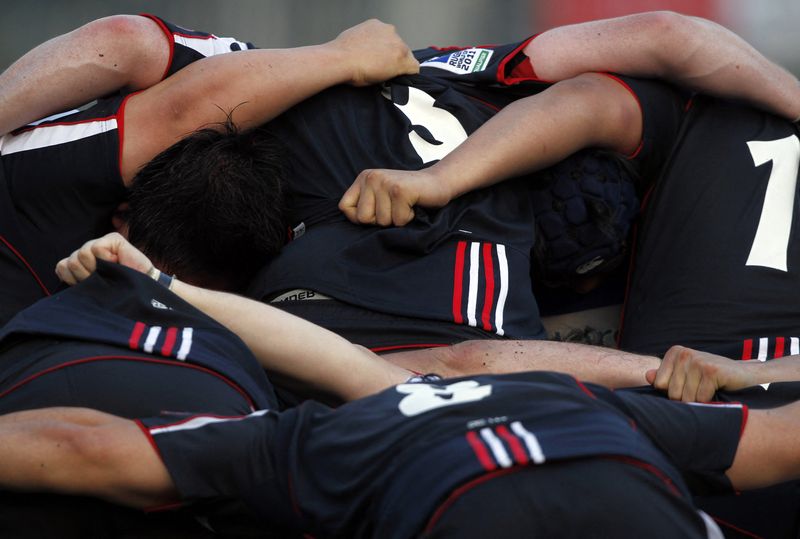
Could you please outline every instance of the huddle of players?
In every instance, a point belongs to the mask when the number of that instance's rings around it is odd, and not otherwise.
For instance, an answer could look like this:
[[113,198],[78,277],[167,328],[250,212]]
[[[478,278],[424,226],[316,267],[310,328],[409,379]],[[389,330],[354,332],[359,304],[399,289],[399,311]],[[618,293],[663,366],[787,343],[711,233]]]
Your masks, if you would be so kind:
[[[613,454],[655,467],[665,473],[680,491],[684,489],[681,477],[671,466],[686,466],[699,457],[694,454],[682,461],[668,443],[660,443],[654,452],[650,441],[644,443],[645,449],[629,454],[631,443],[624,442],[631,433],[620,429],[619,418],[626,416],[646,425],[645,413],[634,412],[639,404],[613,405],[625,409],[622,416],[588,407],[584,415],[575,414],[575,425],[585,426],[595,417],[598,431],[593,437],[587,429],[575,440],[567,439],[560,429],[568,430],[569,421],[558,403],[575,403],[589,394],[603,393],[597,388],[585,392],[577,386],[568,391],[560,389],[570,381],[533,376],[531,390],[543,391],[536,384],[543,384],[554,393],[551,400],[541,396],[543,404],[552,402],[552,411],[542,414],[542,418],[526,418],[526,410],[511,410],[510,403],[521,399],[502,396],[514,394],[506,385],[523,384],[526,376],[517,378],[463,381],[457,390],[450,385],[425,384],[401,386],[382,394],[369,404],[360,405],[337,412],[317,411],[311,404],[290,413],[260,412],[248,420],[220,422],[218,427],[189,428],[162,426],[163,420],[145,421],[142,428],[158,446],[179,491],[184,498],[200,498],[210,495],[230,495],[229,488],[238,493],[248,489],[248,479],[235,469],[219,471],[222,483],[215,484],[216,466],[241,462],[239,458],[225,458],[215,452],[209,456],[217,465],[201,459],[193,463],[171,454],[183,454],[183,446],[218,446],[215,440],[257,436],[266,444],[262,454],[275,455],[264,460],[280,463],[274,467],[282,473],[289,470],[295,484],[296,498],[304,513],[296,516],[287,505],[289,487],[278,481],[260,490],[255,497],[259,509],[270,507],[269,522],[324,535],[346,530],[348,525],[379,526],[375,529],[363,529],[359,533],[383,535],[382,524],[391,523],[398,536],[409,536],[419,532],[448,495],[475,478],[519,464]],[[305,143],[288,145],[289,152],[302,152],[304,159],[295,159],[297,184],[290,182],[289,210],[295,231],[305,230],[305,234],[284,248],[284,253],[269,264],[264,271],[257,297],[268,297],[279,291],[296,288],[309,288],[366,308],[388,304],[387,312],[398,316],[397,323],[407,332],[429,324],[414,324],[413,319],[431,316],[450,325],[460,322],[463,328],[478,328],[501,335],[540,337],[535,301],[529,291],[526,257],[542,227],[536,229],[531,190],[522,187],[523,178],[501,184],[488,191],[459,198],[441,210],[429,212],[417,210],[417,221],[403,228],[390,229],[357,227],[339,218],[335,203],[349,183],[336,185],[330,178],[345,181],[353,178],[364,168],[387,165],[379,159],[366,166],[360,162],[350,163],[348,154],[331,142],[338,141],[349,148],[352,133],[336,115],[351,117],[353,108],[347,102],[365,99],[365,91],[336,86],[292,110],[272,125],[285,141]],[[766,234],[785,226],[786,241],[782,266],[780,256],[762,246],[757,235],[750,248],[747,263],[735,264],[735,253],[707,261],[724,267],[709,268],[709,276],[727,275],[727,279],[716,281],[710,277],[697,288],[703,291],[702,297],[732,282],[749,283],[741,296],[752,293],[741,305],[747,305],[747,315],[761,304],[765,313],[786,306],[786,316],[755,330],[752,335],[730,335],[746,325],[732,319],[713,328],[706,324],[697,324],[696,295],[689,296],[682,305],[668,289],[650,284],[653,279],[674,278],[677,286],[694,282],[694,274],[679,266],[675,271],[663,271],[667,264],[696,263],[696,258],[685,254],[661,258],[662,254],[684,230],[687,237],[700,242],[703,236],[693,224],[695,219],[725,222],[727,215],[711,215],[709,208],[724,208],[727,213],[733,205],[716,206],[717,197],[734,196],[744,208],[730,217],[740,227],[755,223],[760,231],[762,226],[757,216],[787,212],[785,207],[767,206],[767,200],[774,201],[768,186],[780,184],[786,194],[786,182],[797,178],[797,155],[792,153],[792,136],[797,142],[796,129],[793,125],[766,114],[711,100],[694,100],[686,120],[674,114],[681,106],[680,95],[655,84],[626,79],[627,86],[636,93],[643,110],[642,147],[637,156],[643,176],[652,176],[666,161],[666,148],[658,142],[665,133],[675,133],[680,142],[659,182],[651,204],[655,209],[648,219],[637,259],[622,342],[632,349],[662,354],[668,345],[678,342],[705,345],[705,330],[720,343],[741,342],[742,351],[753,351],[755,342],[765,347],[764,354],[777,357],[793,349],[790,303],[784,292],[791,281],[792,255],[788,245],[791,234],[793,204],[788,218],[765,226]],[[101,340],[118,353],[105,354],[115,367],[123,359],[118,352],[119,348],[135,351],[124,354],[142,358],[156,354],[165,358],[192,359],[183,365],[204,365],[204,346],[213,350],[213,337],[206,337],[207,322],[173,320],[175,300],[155,291],[154,284],[134,275],[115,276],[120,270],[107,270],[110,282],[123,277],[137,284],[128,287],[137,292],[115,292],[111,295],[129,296],[120,302],[127,306],[117,322],[106,314],[110,307],[102,305],[109,291],[124,287],[102,287],[98,282],[61,294],[34,307],[31,313],[64,310],[63,322],[56,325],[45,321],[45,315],[22,316],[4,328],[3,340],[26,334],[50,335],[47,339],[72,338],[70,346],[80,348],[82,341],[98,341],[97,333],[88,328],[103,321],[107,336]],[[466,77],[470,82],[488,76],[494,83],[504,76],[517,82],[536,77],[511,65],[523,45],[487,50],[493,54],[486,69],[476,73],[452,73],[435,65],[442,58],[454,58],[458,53],[423,52],[419,58],[429,70],[441,70],[449,75],[443,77],[418,75],[419,80],[410,82],[395,78],[382,92],[372,91],[367,97],[375,102],[374,110],[398,108],[404,115],[403,107],[418,93],[436,96],[458,110],[472,111],[476,118],[459,114],[458,119],[470,133],[495,113],[490,106],[473,104],[477,98],[490,105],[504,93],[488,90],[483,94],[480,86],[469,95],[452,96],[446,90],[454,84],[447,77]],[[384,486],[370,491],[360,484],[347,497],[353,507],[364,507],[353,501],[359,492],[381,497],[380,510],[375,511],[380,518],[349,515],[348,508],[332,503],[333,493],[304,489],[303,481],[311,481],[316,473],[332,489],[339,489],[344,477],[352,477],[355,469],[372,469],[372,477],[365,473],[364,480],[370,482],[380,475],[392,484],[403,484],[406,488]],[[726,157],[739,140],[767,141],[761,149],[742,151],[743,159],[751,156],[756,164],[738,162],[731,169],[737,182],[753,184],[752,191],[747,193],[727,187],[716,190],[708,184],[717,180],[715,168],[719,163],[707,157],[718,147]],[[714,442],[723,454],[709,469],[722,470],[731,464],[742,422],[741,408],[723,408],[707,412],[677,412],[673,413],[709,414],[706,422],[717,422],[719,417],[730,417],[730,428],[720,433],[708,429],[702,434],[710,439],[706,448]],[[428,448],[422,460],[411,441],[403,447],[387,433],[396,431],[398,437],[404,428],[424,430],[407,418],[443,410],[435,425],[442,427],[440,449]],[[87,364],[86,350],[73,350],[56,359],[51,355],[13,381],[2,394],[5,401],[41,383],[42,371],[50,373],[54,366]],[[374,425],[375,433],[366,426],[358,433],[372,444],[372,454],[363,449],[370,444],[362,440],[343,439],[341,428],[329,427],[336,434],[329,439],[321,432],[298,445],[297,433],[313,424],[313,418],[332,417],[320,421],[325,425],[349,421],[348,412],[357,417],[364,412],[368,416],[359,424],[372,425],[379,417],[382,424]],[[423,482],[418,474],[394,473],[394,468],[376,458],[378,454],[415,457],[426,463],[425,470],[435,469],[442,459],[435,453],[440,450],[449,457],[462,459],[449,470],[442,470],[443,478],[430,472]],[[246,389],[238,392],[238,401],[252,401],[238,415],[257,409],[276,409],[277,403],[269,400],[263,387],[253,388],[230,372],[231,367],[207,366],[213,371],[226,373],[232,386]],[[23,157],[28,149],[10,151],[25,133],[4,139],[2,150],[7,189],[18,188],[21,182],[7,172],[14,169],[10,163],[14,156]],[[312,471],[321,454],[347,455],[353,452],[346,446],[351,443],[364,453],[350,462],[344,457],[335,473],[330,470]],[[413,499],[419,505],[415,512],[422,521],[404,520],[410,528],[405,530],[391,514],[391,507],[408,507]],[[696,201],[703,201],[703,195],[716,197],[706,205],[665,205],[670,196],[685,197],[688,189],[698,190]],[[645,431],[651,439],[686,439],[699,433],[678,433],[651,425]],[[759,165],[771,159],[791,161],[794,157],[794,172],[775,166],[771,171]],[[374,247],[387,245],[393,247],[391,258],[374,257],[374,265],[365,260],[365,253],[385,252]],[[400,147],[421,159],[421,152],[413,142],[386,146],[401,155]],[[97,309],[98,302],[101,307],[88,325],[73,315],[91,308]],[[453,334],[443,330],[422,343],[439,345],[443,339],[453,339]],[[620,442],[613,448],[598,446],[599,434],[606,434]],[[664,233],[668,225],[679,228],[667,235],[669,242],[652,242],[652,234]],[[764,211],[752,210],[752,200],[765,190]],[[64,123],[62,118],[29,130],[31,140],[50,125]],[[119,196],[119,181],[103,205],[113,208]],[[355,278],[364,299],[358,300],[346,283]],[[351,119],[361,130],[377,123],[356,118]],[[315,265],[308,263],[309,259],[324,261],[326,271],[322,276]],[[731,317],[744,316],[745,310],[728,308],[724,312]],[[64,152],[68,146],[41,146],[35,149]],[[662,309],[675,308],[679,316],[659,317]],[[668,403],[651,404],[644,400],[643,408],[676,407]],[[458,417],[444,400],[464,406]],[[726,241],[724,247],[736,252],[747,247]],[[117,166],[113,163],[95,182],[104,181]],[[399,168],[407,166],[400,157],[385,162]],[[497,396],[497,410],[489,410],[488,395]],[[312,124],[308,118],[318,118],[329,113],[333,119]],[[413,133],[421,140],[437,132],[420,130]],[[750,284],[755,280],[773,295],[767,296]],[[696,211],[673,222],[675,211]],[[332,515],[346,522],[325,528]],[[129,417],[153,415],[147,412],[132,414],[108,410]],[[696,153],[697,141],[702,141],[707,154]],[[492,418],[506,417],[507,421],[492,427]],[[507,217],[502,223],[488,218],[501,213]],[[179,421],[180,425],[198,425],[193,418]],[[26,343],[15,348],[19,358],[24,355]],[[368,142],[381,139],[378,134],[365,134]],[[457,338],[469,338],[476,333],[456,333]],[[110,141],[103,144],[120,144],[115,132]],[[75,116],[65,123],[85,120],[83,116]],[[318,130],[326,126],[333,131],[323,135]],[[414,478],[412,489],[402,477]],[[692,526],[697,527],[704,522],[695,517]],[[712,231],[701,227],[702,232],[712,238]],[[36,178],[45,177],[41,171],[30,175]],[[390,344],[402,346],[409,343],[401,340]],[[610,397],[600,397],[600,402],[615,401]],[[755,211],[755,219],[741,219]],[[714,134],[710,145],[706,129]],[[427,298],[428,303],[418,303],[419,296]],[[182,376],[192,367],[180,367]],[[668,301],[652,296],[663,293]],[[96,122],[95,110],[87,116]],[[727,289],[719,293],[728,301]],[[23,228],[3,227],[6,232]],[[668,222],[662,226],[653,224],[659,220]],[[413,117],[407,116],[411,124],[418,125]],[[624,519],[632,525],[631,516],[626,514]],[[452,430],[444,426],[450,420],[453,424]],[[617,196],[599,194],[599,199]],[[447,276],[448,281],[436,281],[441,276]],[[557,424],[546,423],[558,416]],[[673,325],[664,323],[664,319],[677,322]],[[371,155],[362,150],[353,154]],[[23,250],[8,249],[17,255]],[[774,304],[766,301],[765,296],[775,300]],[[152,301],[168,308],[159,309]],[[411,405],[412,414],[403,409]],[[384,317],[379,324],[389,324]],[[474,408],[464,405],[477,402]],[[264,500],[275,500],[274,506]],[[88,144],[98,144],[93,138]],[[664,208],[660,218],[658,208]],[[36,161],[47,162],[39,156]]]

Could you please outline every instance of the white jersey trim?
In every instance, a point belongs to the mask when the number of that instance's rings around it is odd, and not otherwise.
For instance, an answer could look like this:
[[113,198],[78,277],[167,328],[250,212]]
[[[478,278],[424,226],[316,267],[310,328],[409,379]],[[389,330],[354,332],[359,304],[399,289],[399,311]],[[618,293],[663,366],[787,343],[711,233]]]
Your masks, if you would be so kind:
[[19,152],[43,148],[72,142],[117,129],[118,125],[115,118],[70,124],[48,125],[40,126],[17,135],[7,134],[0,139],[0,155],[7,155]]
[[155,435],[182,431],[199,429],[208,425],[213,424],[227,422],[240,421],[248,418],[262,416],[266,414],[269,410],[259,410],[248,415],[240,417],[225,417],[203,416],[196,417],[182,423],[152,428],[148,429],[151,435]]

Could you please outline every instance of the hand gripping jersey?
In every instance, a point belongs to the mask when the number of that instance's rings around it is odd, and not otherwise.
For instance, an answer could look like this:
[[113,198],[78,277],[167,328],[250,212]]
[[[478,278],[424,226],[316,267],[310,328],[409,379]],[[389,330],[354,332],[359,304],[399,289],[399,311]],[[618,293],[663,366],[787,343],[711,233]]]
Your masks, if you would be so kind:
[[627,350],[662,355],[671,345],[680,344],[738,359],[766,359],[800,353],[800,313],[795,298],[800,287],[800,227],[797,185],[800,144],[798,126],[766,113],[709,98],[696,99],[687,116],[678,143],[646,209],[646,218],[639,238],[631,287],[625,310],[621,346]]
[[405,538],[418,536],[435,510],[455,489],[475,479],[502,470],[579,458],[610,457],[633,462],[655,473],[676,496],[689,495],[682,476],[727,484],[722,474],[732,462],[745,416],[740,405],[688,405],[636,394],[614,393],[598,386],[584,386],[568,376],[552,373],[528,373],[444,380],[439,384],[404,384],[333,410],[310,401],[284,413],[265,411],[237,418],[188,417],[182,420],[154,418],[141,421],[142,428],[156,446],[185,501],[221,496],[242,497],[267,521],[268,528],[282,528],[319,537],[362,537]]
[[[85,242],[111,231],[111,215],[125,197],[126,191],[119,172],[119,156],[123,140],[125,96],[117,96],[97,101],[85,107],[55,115],[0,137],[0,273],[3,277],[0,287],[0,326],[18,311],[59,288],[60,284],[54,273],[55,263]],[[150,16],[163,29],[170,48],[170,60],[165,77],[201,57],[247,48],[251,45],[228,38],[218,38],[210,34],[186,30]]]
[[[293,168],[290,195],[290,217],[296,238],[256,277],[248,295],[268,301],[289,289],[309,289],[376,312],[461,325],[481,329],[486,337],[540,338],[545,335],[530,284],[530,257],[535,234],[533,191],[527,185],[536,181],[534,175],[514,179],[459,197],[442,209],[429,211],[417,207],[415,219],[403,228],[364,227],[349,223],[337,208],[338,200],[362,170],[372,168],[416,170],[438,161],[509,102],[538,92],[549,86],[522,69],[529,64],[522,51],[526,43],[448,51],[429,49],[415,53],[421,61],[420,75],[398,77],[380,87],[356,88],[342,86],[329,89],[288,111],[269,125],[287,146]],[[645,118],[644,146],[634,159],[648,178],[664,159],[664,147],[654,142],[676,132],[681,110],[679,101],[672,91],[660,84],[624,79],[641,103]],[[392,345],[391,327],[387,327],[385,345]]]
[[[225,328],[146,276],[123,267],[99,261],[97,273],[82,283],[36,303],[13,318],[0,332],[0,399],[33,384],[42,376],[78,365],[118,361],[139,362],[208,373],[232,388],[249,403],[252,410],[276,406],[273,389],[261,367],[241,340]],[[203,395],[195,395],[195,405],[190,411],[203,410]],[[118,394],[109,396],[109,400],[137,398],[133,395]],[[94,407],[104,409],[103,403],[93,403]]]

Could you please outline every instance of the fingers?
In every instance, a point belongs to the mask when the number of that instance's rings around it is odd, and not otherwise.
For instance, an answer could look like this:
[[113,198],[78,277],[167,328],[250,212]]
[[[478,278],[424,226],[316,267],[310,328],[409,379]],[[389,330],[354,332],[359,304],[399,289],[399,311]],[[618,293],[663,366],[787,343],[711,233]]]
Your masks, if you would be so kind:
[[720,368],[707,355],[681,346],[674,346],[667,351],[658,370],[648,372],[646,376],[655,388],[667,392],[669,399],[687,402],[707,402],[713,399],[716,392],[720,387]]
[[397,33],[394,26],[373,19],[364,22],[343,32],[338,36],[337,41],[345,52],[346,61],[352,64],[352,75],[350,83],[357,86],[361,86],[381,82],[402,74],[413,74],[419,72],[419,64],[408,46]]
[[362,172],[340,200],[339,208],[351,222],[358,224],[386,226],[403,226],[414,218],[413,204],[416,200],[417,196],[412,187],[408,189],[408,184],[403,185],[403,178],[413,173],[403,171],[377,170],[370,169]]
[[59,261],[56,267],[56,273],[63,282],[73,285],[89,277],[96,269],[98,259],[113,262],[118,262],[142,272],[146,272],[152,265],[147,257],[131,245],[119,233],[111,233],[103,237],[87,242],[79,249],[75,251],[68,257]]

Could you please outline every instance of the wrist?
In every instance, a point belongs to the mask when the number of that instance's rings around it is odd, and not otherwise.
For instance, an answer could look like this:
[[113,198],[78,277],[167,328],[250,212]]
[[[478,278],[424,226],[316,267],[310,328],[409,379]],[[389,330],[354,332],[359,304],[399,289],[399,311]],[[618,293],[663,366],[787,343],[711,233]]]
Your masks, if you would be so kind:
[[162,272],[154,266],[151,266],[146,275],[169,290],[172,290],[174,283],[176,280],[174,275],[170,276],[170,275]]

